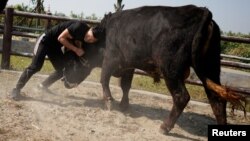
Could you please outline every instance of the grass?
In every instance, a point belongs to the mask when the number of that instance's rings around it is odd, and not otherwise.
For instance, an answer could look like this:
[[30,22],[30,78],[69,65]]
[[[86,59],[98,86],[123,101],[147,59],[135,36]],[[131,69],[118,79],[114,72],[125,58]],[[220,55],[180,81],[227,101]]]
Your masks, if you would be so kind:
[[[32,60],[31,58],[26,57],[14,56],[12,55],[10,59],[10,69],[13,70],[19,71],[23,71],[24,69],[25,68],[29,66]],[[51,61],[45,60],[44,64],[40,72],[38,73],[47,74],[48,74],[52,72],[53,70],[52,64],[49,62]]]

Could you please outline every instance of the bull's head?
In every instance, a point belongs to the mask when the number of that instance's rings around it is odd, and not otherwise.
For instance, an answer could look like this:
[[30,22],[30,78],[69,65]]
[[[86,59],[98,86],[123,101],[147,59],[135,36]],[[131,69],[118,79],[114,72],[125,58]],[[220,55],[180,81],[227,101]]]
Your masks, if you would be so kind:
[[85,80],[87,76],[91,73],[92,69],[96,67],[100,67],[102,63],[103,55],[103,50],[105,49],[96,46],[94,45],[88,45],[87,47],[85,46],[84,48],[85,52],[84,56],[80,57],[77,56],[74,52],[70,51],[65,52],[65,59],[64,78],[64,84],[66,88],[73,88],[80,84],[83,80]]
[[86,63],[88,62],[86,60],[85,63],[82,64],[81,59],[81,57],[79,57],[73,52],[69,51],[65,53],[65,60],[64,77],[64,84],[66,88],[71,88],[75,87],[79,84],[88,76],[91,71],[90,65]]

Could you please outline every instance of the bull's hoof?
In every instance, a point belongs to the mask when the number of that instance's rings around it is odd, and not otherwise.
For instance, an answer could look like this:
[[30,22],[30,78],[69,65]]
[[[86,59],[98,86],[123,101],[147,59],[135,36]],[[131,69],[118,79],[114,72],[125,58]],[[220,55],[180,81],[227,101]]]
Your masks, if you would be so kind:
[[110,101],[106,101],[105,103],[106,107],[110,112],[112,108],[112,101],[108,100]]
[[113,106],[112,107],[113,103],[113,100],[114,102],[113,98],[110,98],[105,100],[105,105],[108,110],[111,111]]
[[121,111],[126,111],[129,107],[129,103],[125,102],[127,103],[121,102],[119,106]]
[[159,132],[165,135],[169,134],[169,133],[172,128],[167,127],[167,125],[163,123],[160,127],[160,128]]
[[20,94],[20,90],[15,88],[14,88],[11,93],[10,96],[10,98],[16,101],[20,100],[22,98]]

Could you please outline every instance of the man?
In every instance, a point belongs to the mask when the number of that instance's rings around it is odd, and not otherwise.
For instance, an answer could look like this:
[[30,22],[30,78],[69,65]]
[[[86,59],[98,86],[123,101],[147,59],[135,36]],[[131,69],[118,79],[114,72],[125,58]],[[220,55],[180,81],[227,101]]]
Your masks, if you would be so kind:
[[6,5],[8,0],[1,0],[0,5],[0,11],[1,13],[4,9]]
[[87,43],[93,43],[95,42],[104,35],[104,30],[98,27],[90,28],[86,23],[78,21],[67,21],[69,22],[64,22],[57,25],[53,27],[40,37],[40,42],[38,39],[38,45],[34,55],[31,63],[24,71],[21,75],[15,87],[12,91],[11,95],[12,99],[17,100],[20,98],[20,92],[32,75],[39,71],[42,67],[46,56],[47,55],[52,64],[55,69],[55,72],[51,74],[48,78],[39,85],[40,88],[45,90],[50,86],[56,81],[63,77],[63,73],[64,63],[63,56],[63,52],[61,48],[63,45],[66,49],[74,51],[78,56],[82,56],[84,54],[84,50],[81,48],[79,48],[71,42],[75,40],[80,41]]

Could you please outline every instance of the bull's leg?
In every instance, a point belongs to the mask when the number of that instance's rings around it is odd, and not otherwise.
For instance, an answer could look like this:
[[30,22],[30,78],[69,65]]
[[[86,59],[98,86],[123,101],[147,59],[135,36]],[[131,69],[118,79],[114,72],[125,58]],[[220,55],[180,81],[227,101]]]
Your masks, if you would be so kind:
[[165,75],[165,81],[168,88],[172,96],[173,101],[173,105],[169,115],[164,121],[165,122],[161,125],[161,129],[162,129],[164,133],[168,133],[174,126],[177,120],[183,111],[187,104],[190,99],[189,93],[188,92],[185,86],[184,80],[180,79],[172,79],[174,78],[168,79]]
[[205,90],[207,94],[208,99],[214,114],[218,124],[227,124],[226,107],[226,101],[220,98],[214,94],[215,93],[211,91],[206,88],[205,89]]
[[[106,58],[104,59],[102,67],[101,78],[101,82],[103,90],[103,98],[105,102],[106,106],[110,111],[111,109],[113,98],[111,94],[110,87],[109,88],[110,79],[112,75],[112,73],[116,70],[118,65],[117,64],[117,60],[116,58],[110,59],[112,58],[111,56],[109,56]],[[110,57],[111,57],[111,58],[108,58]]]
[[129,105],[129,101],[128,94],[131,87],[131,85],[133,77],[134,69],[126,71],[123,75],[122,75],[120,83],[122,91],[123,91],[123,94],[122,99],[120,103],[120,107],[122,111],[126,110],[127,109]]
[[111,74],[109,70],[103,69],[102,68],[101,77],[101,82],[103,90],[103,99],[107,108],[110,110],[111,108],[111,103],[113,100],[113,96],[112,98],[111,92],[109,87],[110,77],[111,79]]

